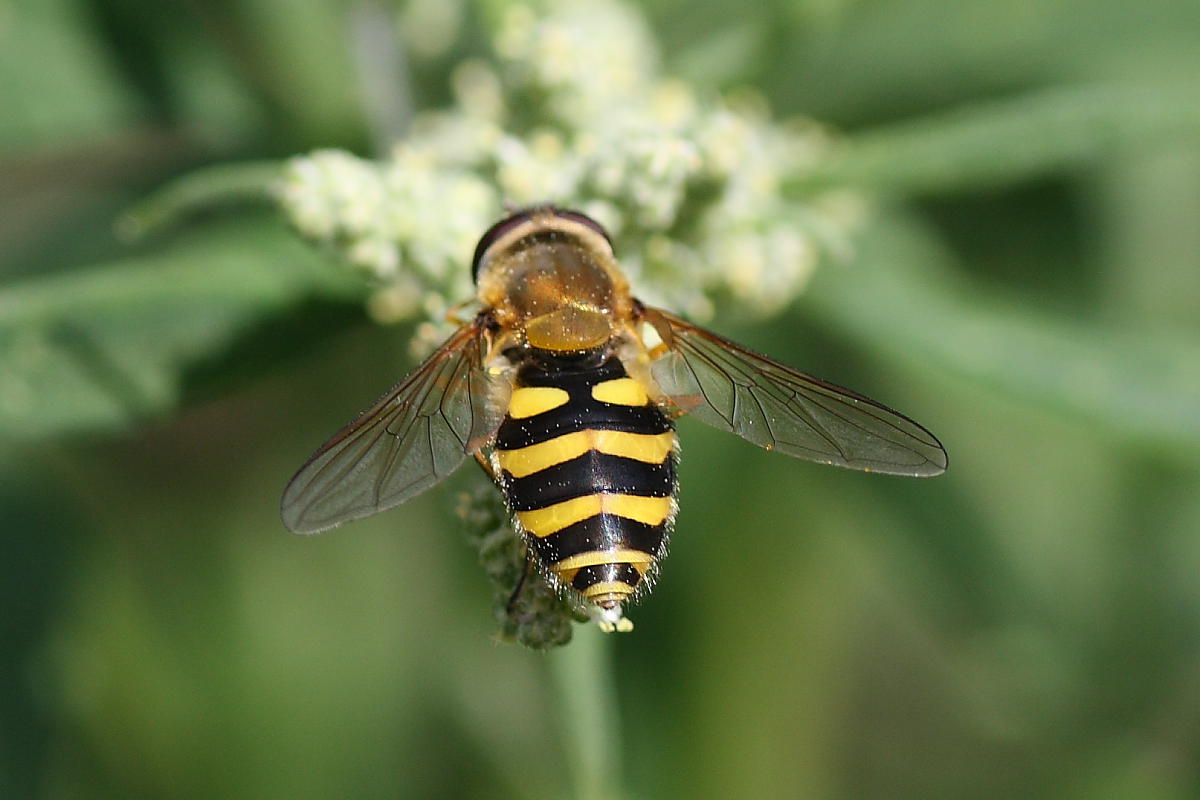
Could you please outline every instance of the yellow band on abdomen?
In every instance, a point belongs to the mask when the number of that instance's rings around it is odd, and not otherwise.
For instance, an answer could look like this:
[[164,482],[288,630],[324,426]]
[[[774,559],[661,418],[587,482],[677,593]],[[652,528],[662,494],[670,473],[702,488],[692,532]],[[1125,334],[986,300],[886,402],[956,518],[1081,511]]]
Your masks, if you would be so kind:
[[529,418],[557,408],[565,404],[570,400],[570,396],[565,390],[555,387],[536,386],[519,388],[513,391],[510,401],[508,412],[509,416],[515,419]]
[[644,573],[647,567],[654,562],[654,555],[643,551],[630,549],[616,549],[606,551],[598,550],[581,553],[566,558],[553,564],[552,569],[559,573],[580,569],[584,567],[605,564],[629,564]]
[[638,434],[619,431],[596,430],[585,430],[562,435],[544,442],[513,450],[496,450],[499,467],[517,478],[522,478],[577,457],[590,450],[653,464],[663,463],[675,445],[675,434],[671,430],[661,434]]
[[672,451],[676,442],[675,431],[668,431],[658,434],[638,434],[612,430],[591,431],[594,443],[592,447],[602,453],[627,458],[652,464],[662,463]]
[[662,524],[672,512],[672,499],[668,497],[647,497],[617,494],[595,494],[563,501],[538,510],[517,512],[516,516],[523,528],[536,537],[543,538],[576,523],[604,513],[620,516],[650,525]]
[[618,600],[633,594],[635,588],[622,581],[610,581],[597,583],[590,586],[583,590],[582,594],[586,599],[595,601],[597,597],[605,595],[611,595]]
[[644,389],[640,383],[628,377],[601,382],[592,387],[592,396],[596,401],[634,407],[640,407],[648,405],[649,399]]

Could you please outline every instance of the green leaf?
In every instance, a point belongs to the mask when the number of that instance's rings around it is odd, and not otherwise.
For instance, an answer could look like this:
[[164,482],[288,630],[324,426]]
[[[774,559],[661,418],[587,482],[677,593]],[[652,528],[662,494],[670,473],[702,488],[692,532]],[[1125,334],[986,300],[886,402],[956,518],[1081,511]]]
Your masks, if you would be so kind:
[[235,54],[246,76],[271,106],[280,111],[294,142],[302,148],[356,140],[363,132],[360,83],[349,47],[350,27],[347,3],[334,0],[295,3],[284,0],[244,0],[214,13],[211,18],[225,24],[230,37],[226,46]]
[[46,0],[36,3],[4,3],[0,11],[0,150],[16,150],[23,146],[49,147],[69,142],[90,141],[116,133],[124,124],[141,114],[134,97],[122,83],[89,24],[92,15],[85,5],[63,0]]
[[211,226],[182,238],[156,253],[0,287],[0,437],[27,439],[70,432],[118,429],[146,416],[170,411],[180,403],[182,379],[187,368],[228,349],[249,326],[280,313],[311,295],[353,296],[362,286],[300,243],[280,225],[248,220]]
[[962,107],[953,111],[901,122],[850,138],[842,152],[803,183],[868,186],[901,193],[949,193],[1001,185],[1094,162],[1121,148],[1153,147],[1167,141],[1193,141],[1200,136],[1200,95],[1190,81],[1176,85],[1144,86],[1117,85],[1046,89],[1008,100]]
[[919,225],[883,220],[865,237],[854,268],[821,270],[808,297],[808,307],[874,349],[896,358],[917,359],[1021,400],[1106,427],[1116,437],[1193,450],[1200,442],[1200,342],[1193,337],[1084,321],[1069,320],[1031,309],[1014,298],[997,301],[990,289],[969,285],[948,272],[953,265],[949,256]]

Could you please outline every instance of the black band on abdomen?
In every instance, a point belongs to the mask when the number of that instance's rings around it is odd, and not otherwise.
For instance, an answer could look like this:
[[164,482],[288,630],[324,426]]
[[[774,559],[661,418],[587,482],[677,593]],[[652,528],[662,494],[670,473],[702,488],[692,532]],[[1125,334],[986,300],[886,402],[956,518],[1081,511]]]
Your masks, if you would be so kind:
[[546,507],[555,503],[587,495],[605,493],[657,497],[665,497],[672,494],[674,487],[674,471],[670,456],[658,465],[602,453],[593,450],[569,461],[560,463],[523,478],[514,478],[506,472],[504,476],[504,488],[512,511],[528,511]]
[[514,450],[543,442],[565,434],[587,429],[596,430],[612,430],[643,434],[660,434],[672,429],[671,421],[655,406],[635,407],[619,406],[598,402],[587,395],[572,393],[569,401],[558,407],[535,416],[521,419],[507,418],[497,433],[496,447],[505,450]]
[[529,537],[530,544],[543,564],[552,565],[572,556],[592,551],[635,550],[659,556],[667,532],[666,525],[650,525],[626,518],[608,514],[602,514],[580,521],[544,538]]

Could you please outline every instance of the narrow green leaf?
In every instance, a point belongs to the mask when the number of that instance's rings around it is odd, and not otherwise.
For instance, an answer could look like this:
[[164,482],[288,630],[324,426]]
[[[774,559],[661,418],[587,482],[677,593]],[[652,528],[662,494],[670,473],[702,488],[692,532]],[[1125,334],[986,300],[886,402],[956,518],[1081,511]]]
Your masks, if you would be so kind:
[[353,295],[357,282],[327,264],[278,225],[247,221],[214,226],[183,238],[157,253],[0,287],[0,437],[33,438],[69,432],[120,428],[144,416],[168,412],[179,403],[181,381],[188,367],[229,347],[247,327],[312,295]]
[[1200,442],[1200,340],[1162,332],[1109,326],[1100,321],[1068,320],[1024,307],[1016,299],[998,300],[988,290],[961,282],[942,271],[950,266],[950,257],[917,225],[881,222],[864,240],[854,268],[822,270],[810,294],[808,307],[876,350],[893,357],[922,360],[1016,398],[1103,426],[1117,437],[1194,450]]
[[1200,138],[1200,95],[1192,81],[1176,85],[1142,86],[1113,85],[1047,89],[1003,101],[968,106],[944,113],[906,121],[857,135],[848,141],[839,155],[797,186],[819,184],[868,186],[901,193],[946,193],[1010,183],[1096,161],[1121,148]]

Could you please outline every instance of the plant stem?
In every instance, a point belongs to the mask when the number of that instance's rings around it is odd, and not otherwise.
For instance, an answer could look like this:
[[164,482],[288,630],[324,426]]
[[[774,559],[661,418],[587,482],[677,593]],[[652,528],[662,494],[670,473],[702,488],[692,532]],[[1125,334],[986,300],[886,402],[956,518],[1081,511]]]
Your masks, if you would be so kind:
[[619,800],[622,796],[619,726],[613,658],[613,643],[616,635],[603,633],[594,625],[577,626],[572,643],[548,655],[550,670],[559,698],[566,738],[567,755],[578,800]]
[[117,221],[117,233],[123,240],[132,241],[162,229],[177,222],[188,214],[200,210],[236,202],[269,200],[274,183],[283,175],[284,166],[282,162],[262,161],[218,165],[197,170],[176,179],[140,202]]

